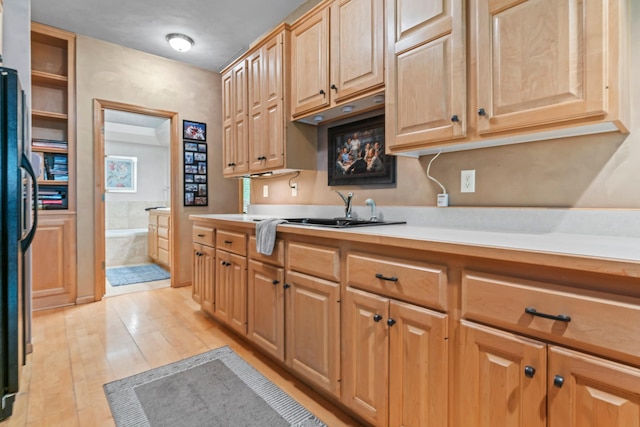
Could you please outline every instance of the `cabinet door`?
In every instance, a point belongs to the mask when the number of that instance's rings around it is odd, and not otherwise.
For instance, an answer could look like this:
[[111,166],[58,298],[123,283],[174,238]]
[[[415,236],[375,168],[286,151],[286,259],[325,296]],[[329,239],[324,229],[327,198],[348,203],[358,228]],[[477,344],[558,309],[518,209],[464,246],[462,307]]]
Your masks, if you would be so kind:
[[463,137],[466,132],[466,68],[462,0],[409,1],[391,0],[387,2],[387,26],[386,133],[387,144],[391,147],[418,146],[433,142]]
[[233,174],[234,170],[233,165],[235,157],[235,151],[233,131],[234,127],[233,105],[233,70],[230,70],[223,75],[222,76],[222,101],[223,123],[223,175],[228,175]]
[[288,365],[301,376],[335,396],[340,396],[340,311],[339,307],[340,293],[339,284],[303,274],[287,271],[285,296],[286,302],[286,360]]
[[201,283],[200,282],[201,301],[201,309],[212,316],[214,313],[214,305],[215,297],[214,293],[215,285],[215,249],[207,246],[201,246],[199,264]]
[[333,5],[331,11],[331,92],[332,102],[337,103],[352,95],[377,87],[383,87],[384,81],[384,0],[336,0]]
[[284,33],[280,33],[265,44],[263,48],[263,78],[265,117],[265,141],[262,155],[266,158],[265,163],[265,167],[269,169],[273,169],[284,166],[284,153],[285,149],[284,132],[285,119],[284,114],[283,65],[283,54],[285,39]]
[[307,19],[291,31],[292,59],[291,106],[294,117],[311,110],[329,105],[329,77],[328,73],[329,47],[329,8],[325,8]]
[[247,94],[246,92],[247,86],[247,81],[246,62],[242,61],[233,68],[232,90],[233,122],[233,143],[234,149],[233,170],[235,174],[240,174],[248,172],[249,168],[248,141],[248,127],[247,123],[248,119]]
[[598,427],[640,427],[640,370],[627,366],[558,347],[549,346],[548,389],[549,427],[581,426]]
[[192,290],[192,299],[201,305],[202,301],[202,291],[204,284],[204,275],[205,273],[204,260],[202,251],[203,245],[194,243],[192,246]]
[[232,280],[230,267],[230,253],[216,249],[216,257],[217,267],[215,271],[215,288],[214,293],[215,305],[214,316],[228,325],[230,321],[230,292],[231,280]]
[[246,257],[233,254],[230,254],[229,259],[230,265],[226,266],[228,277],[228,290],[229,326],[244,335],[247,333],[247,262]]
[[284,287],[284,269],[251,260],[249,264],[248,273],[248,336],[254,343],[279,360],[284,361]]
[[157,261],[158,257],[157,225],[149,224],[148,229],[148,255],[153,261]]
[[477,53],[478,107],[484,109],[486,115],[479,117],[478,131],[482,134],[557,124],[565,121],[589,118],[601,118],[605,115],[606,69],[606,15],[607,3],[600,0],[570,1],[544,0],[517,0],[499,2],[488,0],[479,0],[477,4],[477,43],[475,47]]
[[248,140],[249,164],[250,171],[258,171],[262,169],[264,164],[265,144],[267,137],[265,134],[265,119],[264,90],[263,86],[264,78],[264,66],[263,49],[258,49],[247,58],[248,70],[248,84],[247,89],[248,97],[249,119],[249,136]]
[[390,300],[390,318],[398,322],[390,327],[389,404],[389,426],[417,426],[446,427],[448,423],[448,340],[447,315],[397,301]]
[[389,327],[386,323],[389,318],[389,299],[361,291],[349,287],[346,291],[343,313],[344,320],[343,335],[344,358],[343,383],[343,402],[367,421],[377,426],[387,425],[388,421],[389,358]]
[[461,419],[456,425],[482,427],[509,426],[546,427],[546,365],[546,344],[509,333],[478,325],[463,320],[460,327],[462,342],[458,413]]

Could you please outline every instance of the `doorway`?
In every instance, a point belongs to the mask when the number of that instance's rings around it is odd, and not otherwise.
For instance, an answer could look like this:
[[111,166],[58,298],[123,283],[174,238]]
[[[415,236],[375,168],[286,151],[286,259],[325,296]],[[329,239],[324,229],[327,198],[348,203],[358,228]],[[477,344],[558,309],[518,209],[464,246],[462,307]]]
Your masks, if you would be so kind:
[[[148,256],[149,234],[149,217],[147,208],[161,207],[170,212],[177,212],[174,194],[178,151],[178,119],[176,113],[102,100],[94,100],[94,135],[96,195],[95,234],[96,273],[95,300],[101,300],[103,296],[108,296],[170,286],[174,286],[178,265],[173,259],[176,252],[173,248],[178,240],[175,223],[177,215],[170,215],[169,224],[173,237],[170,241],[170,258],[165,261],[162,269],[152,263]],[[126,272],[125,276],[141,270],[144,276],[145,282],[123,286],[111,286],[106,276],[108,270],[112,279],[116,273]],[[168,279],[152,276],[149,282],[149,270],[164,270],[172,276]],[[121,177],[117,173],[104,174],[107,169],[111,172],[120,167],[124,172]]]

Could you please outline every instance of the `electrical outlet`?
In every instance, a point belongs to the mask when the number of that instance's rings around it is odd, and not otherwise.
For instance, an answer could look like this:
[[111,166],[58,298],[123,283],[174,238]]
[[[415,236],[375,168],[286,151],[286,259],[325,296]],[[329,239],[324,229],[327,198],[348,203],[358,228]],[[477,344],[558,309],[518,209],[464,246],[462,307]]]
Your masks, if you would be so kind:
[[298,184],[296,183],[292,183],[291,186],[291,196],[293,197],[297,197],[298,193]]
[[269,196],[269,189],[268,185],[263,185],[263,196],[264,198],[268,198]]
[[466,193],[464,192],[470,193],[475,192],[475,170],[461,170],[461,192]]

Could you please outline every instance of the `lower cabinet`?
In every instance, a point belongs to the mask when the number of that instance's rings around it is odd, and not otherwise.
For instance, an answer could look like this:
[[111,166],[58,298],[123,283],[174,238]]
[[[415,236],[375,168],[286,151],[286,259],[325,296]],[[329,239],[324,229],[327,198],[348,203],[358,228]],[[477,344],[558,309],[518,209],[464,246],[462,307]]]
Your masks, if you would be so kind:
[[448,425],[448,322],[447,315],[378,295],[347,287],[343,307],[343,402],[368,422],[376,426],[423,426],[444,427]]
[[192,298],[197,302],[201,304],[201,309],[210,315],[214,315],[214,291],[215,269],[215,248],[204,245],[195,243],[193,245],[193,270],[192,293]]
[[215,307],[214,316],[225,323],[233,329],[245,336],[247,332],[247,261],[246,256],[242,256],[218,249],[216,252],[216,259],[217,265],[215,276]]
[[582,426],[597,427],[640,427],[640,373],[639,369],[489,327],[462,320],[461,325],[462,348],[460,382],[460,425],[471,425],[479,427],[509,426],[550,427]]

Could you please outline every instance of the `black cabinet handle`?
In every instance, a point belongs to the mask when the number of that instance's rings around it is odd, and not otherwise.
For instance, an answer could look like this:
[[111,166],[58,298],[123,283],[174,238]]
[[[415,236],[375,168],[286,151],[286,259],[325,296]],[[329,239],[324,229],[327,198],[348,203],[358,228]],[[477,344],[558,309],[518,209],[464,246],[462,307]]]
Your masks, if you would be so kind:
[[262,160],[266,160],[266,157],[265,156],[261,156],[256,159],[260,161]]
[[526,367],[525,365],[524,372],[525,376],[529,378],[533,378],[535,374],[536,370],[534,367],[527,365]]
[[220,264],[224,266],[225,265],[225,261],[221,261]]
[[284,290],[285,289],[286,289],[292,286],[286,283],[283,285]]
[[224,240],[224,243],[227,244],[231,244],[234,242],[230,240]]
[[201,237],[205,237],[205,235],[203,234],[199,234],[196,236]]
[[279,280],[275,279],[272,281],[273,286],[274,285],[278,285],[280,283]]
[[334,84],[333,84],[329,87],[332,89],[336,91],[338,90],[337,86]]
[[319,94],[324,95],[325,95],[325,91],[321,89],[319,92]]
[[564,383],[564,379],[563,377],[559,375],[556,375],[554,376],[553,385],[558,388],[562,388],[562,387]]
[[451,117],[451,121],[454,122],[458,122],[460,121],[458,115],[454,115]]
[[387,325],[391,327],[395,325],[398,322],[392,318],[389,318],[387,321]]
[[487,115],[485,109],[483,108],[479,108],[477,112],[479,116],[485,116]]
[[528,308],[525,308],[525,313],[535,316],[544,318],[558,321],[567,322],[567,323],[571,321],[571,317],[570,316],[561,314],[557,315],[553,315],[545,313],[539,312],[534,308],[530,307],[526,307]]
[[376,314],[373,316],[373,320],[376,322],[380,322],[378,321],[382,320],[382,316],[378,314]]
[[379,273],[378,273],[374,276],[379,279],[388,281],[397,282],[398,280],[398,278],[394,276],[390,277],[387,277]]

